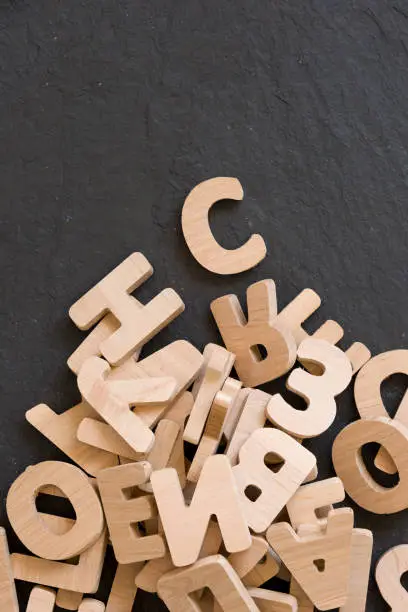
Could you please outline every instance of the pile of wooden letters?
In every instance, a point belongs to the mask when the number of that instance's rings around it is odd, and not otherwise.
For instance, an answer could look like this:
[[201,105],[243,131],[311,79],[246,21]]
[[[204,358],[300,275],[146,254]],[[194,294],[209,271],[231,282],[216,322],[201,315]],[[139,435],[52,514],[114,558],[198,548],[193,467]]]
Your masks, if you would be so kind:
[[[82,402],[59,415],[43,403],[27,411],[26,419],[67,456],[71,462],[45,461],[28,467],[11,486],[6,501],[8,517],[14,532],[32,555],[9,553],[4,529],[0,534],[0,610],[19,612],[14,580],[34,584],[26,612],[53,612],[54,606],[82,612],[131,612],[138,588],[158,595],[171,612],[225,611],[300,612],[338,608],[343,612],[365,611],[373,542],[372,532],[354,526],[353,510],[348,507],[335,507],[347,494],[362,507],[374,513],[389,514],[408,508],[408,411],[403,402],[394,420],[390,419],[381,400],[381,382],[397,371],[408,374],[408,350],[395,350],[372,358],[364,344],[354,342],[346,352],[335,346],[344,333],[339,324],[329,320],[311,335],[301,325],[320,307],[320,297],[307,288],[278,313],[275,284],[269,278],[247,287],[247,317],[235,295],[225,295],[211,302],[211,310],[225,346],[209,343],[202,352],[185,340],[177,340],[139,360],[140,349],[184,310],[184,304],[174,289],[165,289],[144,306],[132,294],[154,271],[142,253],[133,253],[84,295],[70,308],[70,317],[81,330],[92,329],[67,362],[76,375]],[[183,231],[191,251],[204,266],[224,274],[245,270],[245,256],[250,254],[247,269],[264,257],[254,242],[237,264],[237,253],[227,261],[208,232],[208,209],[221,197],[241,198],[239,193],[224,192],[234,179],[213,179],[196,187],[187,199],[183,213]],[[324,434],[336,417],[336,399],[350,384],[355,375],[355,400],[361,418],[343,429],[334,442],[332,456],[336,477],[319,481],[316,459],[302,441]],[[408,610],[408,596],[399,579],[408,568],[408,546],[401,545],[382,556],[375,573],[382,595],[395,612]],[[382,445],[374,463],[386,473],[399,473],[399,483],[390,489],[380,486],[364,466],[360,449],[371,441]],[[107,546],[112,546],[118,565],[107,605],[91,597],[98,590]],[[67,497],[75,510],[75,520],[37,511],[37,494]],[[286,388],[305,400],[306,410],[295,409],[280,394],[270,395],[256,387],[287,374]],[[264,585],[276,575],[288,584],[285,592],[272,591]],[[184,445],[194,449],[188,461]],[[208,253],[214,264],[204,264]]]

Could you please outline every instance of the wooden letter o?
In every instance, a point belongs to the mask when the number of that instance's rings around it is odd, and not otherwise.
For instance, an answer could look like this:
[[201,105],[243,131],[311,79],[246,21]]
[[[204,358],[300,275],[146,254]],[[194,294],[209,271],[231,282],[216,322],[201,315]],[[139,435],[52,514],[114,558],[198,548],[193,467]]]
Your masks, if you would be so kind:
[[[102,508],[97,495],[84,472],[75,466],[63,462],[53,461],[46,461],[33,466],[20,475],[14,482],[9,491],[6,504],[8,517],[15,532],[25,546],[34,554],[45,559],[58,561],[73,558],[94,544],[101,534],[104,527],[104,518]],[[59,488],[70,501],[76,513],[76,519],[72,528],[66,534],[58,535],[50,530],[42,519],[36,508],[36,496],[45,485],[53,485]]]
[[[376,417],[378,418],[359,420],[350,424],[339,433],[333,444],[332,455],[335,471],[342,481],[345,489],[351,498],[364,509],[379,514],[391,514],[408,508],[408,429],[398,422],[385,417]],[[386,449],[393,460],[399,473],[399,483],[390,489],[380,485],[372,478],[364,463],[361,452],[362,445],[373,442],[377,442]]]

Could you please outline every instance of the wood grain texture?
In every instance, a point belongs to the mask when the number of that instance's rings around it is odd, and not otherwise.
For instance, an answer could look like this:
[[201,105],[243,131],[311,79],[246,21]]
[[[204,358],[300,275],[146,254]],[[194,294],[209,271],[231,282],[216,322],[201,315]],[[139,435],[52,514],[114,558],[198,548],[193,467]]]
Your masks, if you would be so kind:
[[[94,593],[98,590],[107,544],[107,530],[105,529],[95,544],[83,552],[75,565],[33,557],[17,553],[11,555],[12,568],[15,579],[56,588],[83,593]],[[51,526],[54,532],[63,534],[73,527],[74,521],[56,516],[43,514],[42,519]]]
[[241,507],[239,494],[229,461],[224,455],[215,455],[208,458],[204,465],[190,505],[186,506],[176,470],[169,468],[155,472],[151,475],[151,481],[155,498],[173,562],[176,567],[181,567],[195,562],[201,549],[211,516],[216,515],[226,549],[230,552],[237,552],[250,547],[251,541],[249,530]]
[[[363,419],[350,424],[339,433],[334,442],[332,450],[333,465],[337,474],[341,479],[348,495],[359,505],[369,511],[380,514],[391,514],[402,510],[408,507],[408,502],[406,491],[408,484],[408,458],[406,450],[408,443],[408,430],[398,421],[383,417],[378,417],[371,419]],[[361,455],[362,446],[371,442],[375,442],[383,446],[387,451],[397,467],[399,475],[399,481],[394,487],[385,487],[377,483],[368,471]]]
[[[327,528],[323,534],[317,527],[317,533],[300,538],[287,523],[274,524],[268,529],[267,540],[280,557],[301,587],[319,610],[328,610],[344,605],[347,599],[350,570],[351,543],[353,523],[353,511],[348,508],[331,511],[327,520]],[[325,561],[322,569],[316,571],[318,561]]]
[[401,583],[401,577],[404,572],[408,571],[408,545],[403,544],[392,548],[383,555],[378,562],[375,573],[376,581],[379,589],[383,598],[390,607],[392,612],[405,612],[408,604],[408,593]]
[[[236,355],[235,367],[239,377],[245,386],[254,387],[273,380],[286,373],[294,364],[296,357],[296,343],[290,331],[283,325],[276,321],[277,309],[275,284],[270,278],[249,286],[247,290],[247,301],[248,317],[246,318],[236,295],[226,295],[211,301],[211,310],[227,349]],[[263,346],[266,351],[266,357],[261,356],[259,345]]]
[[129,294],[142,284],[153,273],[153,269],[145,257],[140,253],[133,253],[70,307],[69,314],[74,323],[81,329],[90,329],[106,312],[111,312],[121,324],[118,330],[100,343],[100,352],[112,365],[116,365],[130,356],[184,310],[184,303],[173,289],[165,289],[143,307]]
[[302,411],[295,409],[279,394],[274,395],[268,404],[267,409],[268,418],[278,427],[298,438],[308,438],[320,435],[326,431],[332,424],[336,416],[337,408],[335,397],[345,390],[350,382],[352,375],[351,363],[343,351],[324,340],[310,338],[303,341],[299,346],[297,356],[302,365],[309,364],[316,364],[324,370],[323,374],[317,376],[310,373],[301,368],[297,368],[291,372],[286,382],[287,388],[306,400],[307,409]]
[[161,535],[156,534],[143,537],[136,524],[156,517],[157,513],[154,498],[150,495],[143,495],[136,497],[125,492],[139,485],[145,483],[151,475],[151,467],[149,463],[145,462],[131,463],[100,472],[98,476],[98,484],[116,560],[122,564],[134,563],[150,559],[163,557],[166,551],[164,541]]
[[10,612],[19,612],[19,609],[10,557],[6,533],[4,528],[0,528],[0,601],[1,609]]
[[[255,533],[264,533],[310,472],[316,463],[316,459],[314,455],[285,433],[276,429],[263,428],[255,430],[241,448],[239,452],[239,463],[232,468],[241,497],[241,503],[247,523]],[[276,474],[265,465],[265,457],[270,453],[275,453],[285,461],[283,465]],[[251,496],[251,488],[255,488],[257,494],[254,501]]]
[[212,272],[219,274],[235,274],[249,269],[257,265],[266,256],[266,244],[260,235],[252,235],[246,243],[237,249],[229,250],[223,248],[214,238],[208,220],[208,214],[212,206],[219,200],[226,199],[243,200],[243,189],[238,179],[227,177],[216,177],[202,182],[194,187],[185,200],[182,212],[182,227],[185,240],[193,256],[202,266]]
[[143,567],[143,563],[136,563],[132,564],[118,564],[108,601],[106,605],[106,612],[132,612],[133,606],[137,591],[135,580],[138,574]]
[[87,402],[84,401],[61,414],[57,414],[45,404],[39,404],[26,412],[27,421],[90,475],[95,476],[99,470],[118,465],[118,457],[101,449],[96,449],[80,441],[77,437],[77,429],[84,418],[96,418],[97,414]]
[[194,383],[192,390],[194,402],[184,433],[184,440],[193,444],[198,444],[204,429],[206,421],[216,394],[222,387],[230,373],[235,361],[235,356],[224,348],[212,343],[206,346],[204,350],[204,363],[200,375]]
[[214,555],[198,561],[190,567],[171,571],[160,579],[158,583],[158,592],[168,608],[170,612],[196,612],[199,608],[193,598],[189,594],[205,587],[209,588],[220,605],[221,609],[227,612],[259,612],[258,608],[235,572],[226,559],[220,555]]
[[[356,379],[354,391],[355,402],[361,418],[371,418],[380,416],[389,417],[388,411],[384,405],[381,393],[381,386],[384,381],[391,376],[398,373],[408,375],[408,350],[404,350],[400,349],[383,353],[372,358],[359,373]],[[375,463],[378,468],[388,473],[396,473],[396,467],[391,458],[384,448],[381,448],[376,456]],[[402,424],[408,426],[408,395],[406,392],[397,410],[395,416]]]
[[[8,517],[15,532],[26,547],[35,554],[49,560],[64,560],[77,556],[96,542],[102,534],[105,525],[102,508],[97,494],[84,473],[77,467],[66,463],[53,461],[46,461],[38,464],[25,471],[14,481],[8,493],[6,504]],[[56,486],[63,491],[75,510],[76,520],[67,534],[56,534],[46,526],[36,508],[35,502],[38,492],[42,486],[50,484]]]
[[56,595],[54,591],[50,589],[43,587],[37,587],[39,586],[33,588],[30,594],[29,600],[27,605],[26,612],[53,612],[56,599]]

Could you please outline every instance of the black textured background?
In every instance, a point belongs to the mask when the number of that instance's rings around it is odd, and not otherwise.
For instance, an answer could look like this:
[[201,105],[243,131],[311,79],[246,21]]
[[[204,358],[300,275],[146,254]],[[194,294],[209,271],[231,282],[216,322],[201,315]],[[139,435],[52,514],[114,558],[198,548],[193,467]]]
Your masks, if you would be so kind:
[[[145,300],[166,286],[173,286],[186,301],[187,312],[149,344],[149,350],[182,336],[200,346],[218,337],[209,313],[209,300],[230,291],[243,296],[248,283],[270,277],[277,282],[279,302],[283,306],[306,286],[316,289],[325,302],[309,328],[330,317],[345,325],[345,347],[356,339],[365,342],[375,353],[406,346],[408,178],[408,4],[402,0],[293,0],[229,0],[85,1],[1,0],[0,9],[0,264],[1,284],[0,365],[0,450],[1,524],[7,524],[3,502],[10,483],[30,463],[63,456],[24,421],[25,410],[42,401],[62,412],[78,399],[74,378],[64,363],[83,336],[70,322],[66,313],[71,303],[133,250],[143,251],[155,268],[155,275],[138,293]],[[269,246],[269,257],[255,270],[233,277],[217,277],[201,268],[189,254],[180,233],[180,211],[187,192],[201,180],[218,175],[237,176],[246,189],[243,204],[220,203],[212,215],[215,236],[227,247],[237,246],[254,231],[262,233]],[[389,546],[408,541],[408,512],[387,518],[356,510],[356,525],[375,530],[374,563]],[[330,449],[337,430],[358,415],[350,392],[341,396],[336,424],[320,439],[308,445],[317,452],[321,476],[331,474]],[[371,581],[367,610],[377,612],[388,610]],[[161,604],[140,594],[136,610],[162,610]],[[392,415],[405,381],[397,379],[388,398]],[[105,593],[109,589],[110,565],[102,582]],[[28,590],[20,587],[21,601],[25,605]],[[12,550],[19,547],[10,534]]]

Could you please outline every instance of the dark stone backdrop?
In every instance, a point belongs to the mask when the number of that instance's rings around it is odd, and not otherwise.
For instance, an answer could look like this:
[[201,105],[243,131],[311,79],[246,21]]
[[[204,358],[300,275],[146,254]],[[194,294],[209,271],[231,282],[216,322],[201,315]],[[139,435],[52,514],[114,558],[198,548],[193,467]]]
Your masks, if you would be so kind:
[[[1,314],[0,337],[0,452],[1,524],[7,525],[4,502],[9,485],[28,464],[63,456],[24,421],[25,410],[42,401],[62,412],[79,398],[74,379],[64,362],[83,336],[67,318],[69,304],[135,249],[143,252],[155,267],[155,275],[138,294],[145,300],[166,286],[173,286],[186,301],[186,313],[148,345],[150,351],[175,338],[185,337],[200,347],[218,337],[209,312],[210,299],[231,291],[243,297],[248,283],[268,277],[276,280],[280,306],[285,304],[306,286],[320,293],[325,303],[309,328],[330,317],[344,324],[346,345],[360,339],[375,353],[406,346],[408,178],[408,7],[403,0],[220,1],[160,0],[155,2],[120,0],[55,1],[1,0],[0,9],[0,233]],[[261,232],[269,245],[269,257],[254,270],[234,277],[218,277],[202,269],[188,253],[180,231],[180,211],[187,192],[201,180],[217,175],[238,176],[246,190],[244,204],[220,203],[211,217],[216,237],[227,247],[237,246],[254,231]],[[356,509],[356,525],[375,530],[374,564],[385,550],[408,539],[408,512],[384,518]],[[309,445],[318,455],[321,476],[332,474],[330,448],[337,431],[358,415],[350,391],[340,398],[336,423],[326,434]],[[404,388],[405,380],[398,376],[387,390],[392,415]],[[388,609],[371,581],[367,610],[378,612]],[[135,610],[161,610],[164,606],[141,594]],[[108,564],[102,590],[107,593],[114,565]],[[21,603],[26,603],[27,589],[20,587]],[[12,550],[20,548],[10,534]]]

